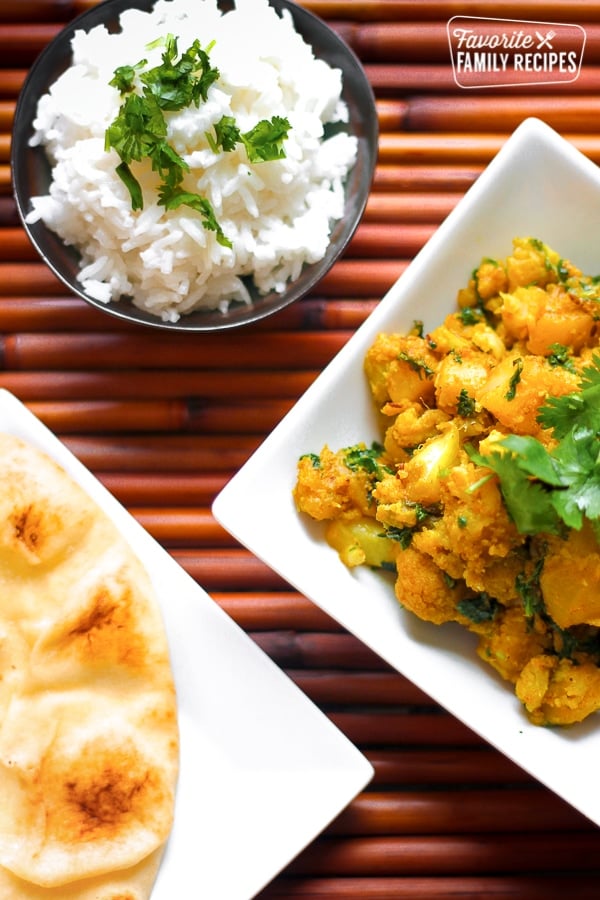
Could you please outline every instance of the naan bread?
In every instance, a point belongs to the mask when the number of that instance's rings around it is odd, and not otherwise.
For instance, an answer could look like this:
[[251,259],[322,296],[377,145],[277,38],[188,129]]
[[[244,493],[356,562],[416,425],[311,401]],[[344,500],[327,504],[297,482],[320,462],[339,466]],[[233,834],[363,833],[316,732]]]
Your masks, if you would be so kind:
[[172,826],[179,751],[175,693],[164,626],[148,574],[111,521],[65,471],[37,449],[11,435],[0,435],[0,736],[0,900],[146,900],[150,895],[162,852]]

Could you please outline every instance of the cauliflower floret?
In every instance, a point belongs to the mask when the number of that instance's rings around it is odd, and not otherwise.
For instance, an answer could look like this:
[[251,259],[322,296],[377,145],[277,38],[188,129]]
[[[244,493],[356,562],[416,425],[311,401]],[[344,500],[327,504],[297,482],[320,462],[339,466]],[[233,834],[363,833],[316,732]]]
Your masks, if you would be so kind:
[[326,445],[319,455],[309,454],[302,456],[298,462],[297,479],[293,494],[298,510],[307,514],[317,520],[332,519],[342,515],[352,516],[374,514],[374,510],[370,499],[370,476],[365,470],[351,471],[345,463],[344,451],[332,452]]
[[518,681],[523,669],[533,657],[538,657],[551,647],[548,635],[544,632],[539,632],[527,621],[518,607],[514,606],[499,611],[490,626],[481,637],[477,651],[482,660],[489,664],[505,679],[514,684]]
[[579,722],[600,708],[600,668],[590,661],[576,664],[569,660],[550,655],[541,655],[532,658],[525,666],[516,684],[516,694],[524,705],[528,716],[533,723],[539,725],[566,725]]
[[465,586],[452,580],[427,556],[410,547],[398,553],[396,563],[398,575],[395,586],[396,596],[401,605],[422,619],[437,624],[453,621],[466,622],[456,606],[467,594]]
[[417,335],[380,334],[367,352],[364,365],[365,371],[375,403],[380,407],[388,401],[419,401],[426,405],[432,404],[434,393],[433,376],[438,363],[438,358],[432,350],[429,342]]

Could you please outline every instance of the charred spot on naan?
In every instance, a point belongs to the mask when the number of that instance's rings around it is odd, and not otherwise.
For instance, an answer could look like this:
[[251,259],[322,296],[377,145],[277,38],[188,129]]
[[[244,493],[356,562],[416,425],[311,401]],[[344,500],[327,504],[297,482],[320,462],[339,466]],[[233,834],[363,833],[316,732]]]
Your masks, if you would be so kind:
[[83,748],[78,757],[76,765],[61,771],[61,764],[51,766],[48,773],[48,789],[53,795],[53,804],[47,806],[47,819],[55,839],[68,845],[90,841],[116,840],[129,830],[131,824],[144,823],[144,827],[156,834],[157,841],[166,836],[160,822],[153,820],[153,811],[163,805],[168,789],[163,773],[130,742],[118,747],[95,742]]
[[[2,803],[0,807],[0,866],[33,884],[53,888],[134,866],[164,845],[171,828],[178,757],[178,743],[171,731],[154,722],[150,713],[158,706],[175,715],[174,697],[166,698],[158,692],[146,698],[126,693],[96,698],[89,691],[72,689],[61,694],[41,692],[29,695],[12,708],[5,725],[0,726],[0,775],[2,779]],[[22,747],[18,725],[24,714],[31,720],[34,732]]]
[[0,484],[0,552],[9,555],[12,561],[19,561],[22,565],[39,566],[52,561],[67,548],[81,540],[93,517],[93,510],[87,497],[74,482],[66,483],[64,472],[50,458],[40,455],[31,447],[15,438],[0,434],[0,454],[3,460],[3,477]]
[[167,645],[151,639],[158,627],[156,612],[147,606],[143,589],[145,573],[131,562],[120,564],[113,569],[101,569],[83,589],[76,585],[74,597],[66,598],[62,612],[40,637],[33,649],[32,660],[35,667],[37,659],[44,660],[46,678],[58,681],[79,677],[77,670],[103,668],[125,670],[130,675],[145,675],[158,664],[167,665]]

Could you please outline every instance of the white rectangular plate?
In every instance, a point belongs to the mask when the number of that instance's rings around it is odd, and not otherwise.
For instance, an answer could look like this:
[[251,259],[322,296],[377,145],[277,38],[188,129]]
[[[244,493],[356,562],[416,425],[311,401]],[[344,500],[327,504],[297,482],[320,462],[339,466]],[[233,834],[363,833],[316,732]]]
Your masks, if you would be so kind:
[[600,795],[589,787],[595,783],[600,749],[600,722],[597,715],[578,726],[559,731],[530,725],[510,687],[476,657],[474,637],[455,625],[440,627],[421,622],[401,609],[394,598],[392,583],[379,573],[346,569],[323,539],[321,529],[296,512],[292,498],[298,457],[305,452],[319,452],[326,443],[334,450],[362,441],[380,440],[375,412],[363,372],[364,354],[379,332],[405,331],[420,319],[429,331],[456,307],[456,295],[484,256],[502,258],[510,253],[514,236],[536,236],[591,275],[600,272],[600,170],[540,120],[529,119],[522,123],[378,306],[214,502],[213,511],[218,520],[248,548],[460,720],[600,825]]
[[0,389],[0,430],[20,437],[45,452],[61,465],[113,520],[147,568],[158,595],[167,632],[177,691],[181,742],[181,764],[173,829],[152,895],[152,900],[194,897],[216,900],[249,900],[326,827],[371,779],[373,771],[369,763],[330,721],[141,526],[51,432],[11,394]]

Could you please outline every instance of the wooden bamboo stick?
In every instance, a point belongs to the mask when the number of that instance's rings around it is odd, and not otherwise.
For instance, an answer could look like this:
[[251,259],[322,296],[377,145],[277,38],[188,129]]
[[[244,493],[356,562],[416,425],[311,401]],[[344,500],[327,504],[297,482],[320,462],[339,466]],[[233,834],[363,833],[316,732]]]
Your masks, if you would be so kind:
[[217,591],[212,593],[213,599],[246,631],[300,630],[309,631],[339,632],[343,630],[339,624],[303,595],[293,591],[261,592],[236,591],[232,592]]
[[[448,790],[368,791],[361,794],[343,811],[326,831],[326,835],[399,835],[488,834],[496,832],[567,832],[591,830],[589,820],[551,792],[536,784],[510,788],[510,802],[507,802],[507,788],[480,787],[472,789]],[[460,812],[457,816],[457,800],[460,804]]]
[[290,589],[285,580],[260,561],[245,550],[229,549],[213,549],[209,555],[187,550],[173,550],[172,554],[176,561],[203,587],[209,592],[213,590],[271,590]]
[[32,22],[36,20],[41,22],[58,20],[63,21],[73,18],[84,8],[91,8],[92,3],[84,3],[83,8],[81,3],[73,2],[73,0],[19,0],[19,3],[3,3],[0,7],[0,23],[25,21]]
[[378,222],[366,222],[360,225],[346,252],[346,259],[352,259],[393,258],[407,259],[411,258],[419,251],[432,235],[436,228],[436,224],[408,223],[397,224],[389,221],[384,223]]
[[321,281],[318,287],[319,293],[327,297],[342,297],[353,296],[361,298],[382,297],[406,269],[409,260],[401,259],[380,259],[376,261],[366,260],[342,259],[334,267]]
[[3,65],[7,67],[27,67],[31,65],[42,50],[58,33],[63,25],[55,22],[19,21],[2,24],[2,57]]
[[92,434],[101,432],[122,433],[143,432],[164,433],[179,432],[233,434],[267,434],[283,417],[294,403],[291,399],[249,399],[243,403],[209,403],[200,399],[187,401],[174,399],[129,401],[124,400],[64,401],[29,401],[26,406],[53,431],[63,434]]
[[0,262],[5,261],[14,261],[37,260],[38,256],[34,248],[23,229],[20,226],[2,228],[0,232]]
[[208,400],[251,400],[271,398],[298,398],[319,374],[317,370],[293,371],[250,371],[242,380],[235,369],[227,371],[201,370],[182,371],[172,370],[92,371],[32,371],[4,372],[0,374],[0,386],[12,392],[23,401],[98,401],[106,399],[114,400],[169,400],[196,397]]
[[543,875],[518,874],[479,876],[464,874],[458,877],[429,875],[396,877],[388,876],[376,876],[346,877],[340,876],[318,877],[282,876],[276,879],[256,896],[256,900],[367,900],[456,900],[472,900],[476,898],[500,898],[508,900],[564,900],[565,895],[575,897],[579,900],[597,900],[598,883],[596,873],[582,875],[574,869],[566,875]]
[[0,133],[0,163],[4,164],[8,164],[10,161],[10,150],[11,140],[9,135],[4,133]]
[[89,468],[98,475],[104,472],[137,473],[169,473],[175,471],[186,473],[206,472],[231,474],[242,466],[262,441],[258,436],[242,435],[233,436],[209,435],[145,435],[141,436],[121,435],[116,436],[104,435],[66,435],[61,437],[66,446]]
[[352,706],[369,707],[373,706],[378,708],[405,706],[431,707],[436,705],[431,699],[405,678],[394,672],[352,672],[332,670],[307,670],[287,669],[287,674],[317,705],[329,707],[334,706],[338,707]]
[[483,164],[457,164],[447,162],[443,165],[416,163],[384,163],[378,165],[375,172],[371,196],[389,192],[419,192],[424,195],[428,192],[457,192],[462,194],[472,185],[483,169]]
[[0,164],[0,197],[4,198],[9,196],[12,189],[11,174],[11,169],[8,163],[4,164]]
[[238,546],[234,538],[218,524],[208,508],[163,508],[131,507],[129,511],[146,530],[166,548],[184,547],[205,548],[222,548]]
[[252,340],[252,333],[249,328],[241,335],[227,334],[225,338],[216,334],[205,335],[169,336],[154,332],[145,333],[141,331],[136,335],[112,333],[96,334],[16,334],[4,338],[4,363],[7,369],[40,370],[44,369],[83,370],[92,360],[94,369],[126,369],[132,367],[193,369],[199,366],[224,370],[233,358],[241,369],[322,369],[351,336],[348,331],[282,333],[278,332],[264,332],[259,343]]
[[[0,97],[13,100],[17,97],[22,87],[24,81],[27,74],[28,68],[24,67],[13,68],[3,67],[0,70]],[[18,10],[18,6],[14,3],[13,7]],[[3,40],[2,45],[5,45]]]
[[[430,0],[415,7],[413,0],[301,0],[303,5],[321,17],[328,19],[354,19],[358,21],[379,20],[383,21],[438,20],[445,21],[457,13],[456,3],[451,0]],[[600,6],[597,0],[574,0],[568,3],[562,0],[494,0],[493,17],[521,19],[527,18],[571,22],[600,22]],[[485,0],[461,0],[460,14],[466,16],[491,16],[490,3]],[[95,0],[80,0],[81,3],[93,3]]]
[[440,747],[445,746],[474,748],[485,744],[482,740],[459,721],[448,715],[440,713],[421,713],[414,715],[408,715],[404,713],[382,713],[376,714],[333,711],[328,713],[329,717],[352,742],[362,747],[374,747],[423,746]]
[[42,295],[57,296],[64,295],[65,287],[44,263],[34,263],[10,262],[8,263],[0,263],[0,294],[21,295]]
[[[0,296],[0,331],[9,332],[101,331],[107,328],[107,315],[74,296],[26,296],[6,297]],[[253,330],[348,330],[357,328],[377,305],[378,299],[360,298],[356,299],[334,298],[329,299],[309,296],[273,315],[253,325]],[[122,332],[139,333],[139,326],[131,325],[120,319],[110,318],[110,329]]]
[[14,227],[19,226],[19,220],[15,201],[12,195],[10,196],[0,196],[0,227]]
[[[334,668],[349,672],[364,669],[375,672],[392,671],[390,667],[358,639],[352,635],[344,633],[302,633],[275,630],[271,632],[262,631],[252,634],[255,640],[269,656],[277,661],[280,666],[287,669]],[[237,556],[241,564],[246,564],[249,560],[243,560],[244,554]],[[360,728],[358,719],[354,726]]]
[[[381,135],[379,150],[380,163],[385,165],[410,164],[444,165],[487,164],[500,149],[509,137],[510,133],[496,133],[466,134],[458,132],[437,133],[417,132],[408,134],[388,133]],[[564,137],[583,153],[596,162],[600,159],[600,138],[597,134],[565,133]]]
[[375,775],[369,787],[381,789],[414,785],[432,788],[438,786],[462,786],[493,785],[508,787],[521,784],[534,782],[531,776],[505,756],[490,747],[453,749],[420,747],[415,749],[366,749],[364,753],[375,769]]
[[461,192],[426,193],[425,192],[372,192],[368,199],[363,220],[364,224],[377,223],[400,223],[437,225],[450,213],[463,196]]
[[185,506],[210,506],[214,498],[226,484],[228,476],[222,473],[202,472],[174,472],[163,473],[125,472],[103,472],[99,474],[99,481],[124,505],[130,507],[173,505],[180,507]]
[[15,104],[13,101],[5,100],[0,100],[0,131],[11,132],[14,114]]
[[560,133],[568,132],[596,134],[598,119],[600,115],[600,99],[596,96],[578,96],[572,92],[566,95],[533,96],[529,95],[507,96],[498,95],[488,96],[475,95],[446,97],[431,95],[412,97],[409,102],[403,102],[395,118],[400,124],[400,129],[412,132],[456,132],[481,134],[486,132],[513,131],[521,121],[529,116],[541,118]]
[[[567,868],[582,872],[597,871],[597,860],[600,849],[600,833],[591,830],[562,833],[551,840],[546,833],[525,833],[453,836],[447,835],[441,841],[438,836],[360,837],[316,842],[306,849],[288,869],[288,873],[312,875],[380,876],[455,875],[511,874],[516,871],[545,874]],[[460,816],[460,806],[455,806],[455,816]]]

